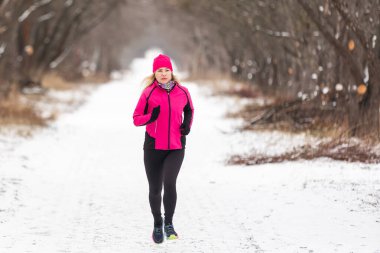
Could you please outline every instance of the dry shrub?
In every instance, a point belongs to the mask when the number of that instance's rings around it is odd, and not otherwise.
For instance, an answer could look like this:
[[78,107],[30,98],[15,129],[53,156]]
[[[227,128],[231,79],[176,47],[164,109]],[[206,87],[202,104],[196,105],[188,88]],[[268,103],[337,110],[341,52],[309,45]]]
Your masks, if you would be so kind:
[[9,94],[6,98],[0,100],[0,125],[21,125],[38,126],[42,126],[46,125],[46,119],[42,118],[36,111],[33,105],[24,101],[22,101],[22,97],[16,89],[12,88],[11,92]]
[[100,73],[94,75],[90,75],[80,80],[77,80],[74,82],[67,80],[63,77],[56,73],[52,72],[45,75],[42,80],[42,87],[44,88],[61,91],[72,90],[84,85],[89,84],[102,84],[109,81],[110,80],[108,75]]
[[246,123],[242,129],[245,130],[276,130],[294,133],[306,132],[319,137],[339,137],[342,133],[347,132],[348,124],[345,109],[340,107],[325,106],[321,106],[317,100],[303,101],[293,100],[295,101],[286,101],[278,99],[267,99],[270,104],[266,103],[262,105],[253,101],[241,108],[241,110],[237,112],[228,114],[229,117],[243,118]]
[[238,155],[233,155],[227,160],[227,164],[234,165],[234,164],[243,165],[252,165],[270,163],[277,163],[285,161],[308,160],[324,157],[330,158],[336,160],[352,162],[360,162],[374,164],[380,162],[380,154],[374,151],[372,147],[364,142],[355,141],[355,142],[344,141],[340,140],[341,141],[332,140],[320,144],[316,146],[306,145],[296,148],[289,152],[278,155],[274,155],[254,154],[246,156]]
[[[69,113],[75,110],[86,101],[85,99],[96,86],[94,85],[95,81],[88,83],[75,83],[67,81],[55,73],[50,73],[45,75],[42,81],[42,89],[23,89],[21,93],[14,84],[5,98],[0,98],[0,126],[9,126],[1,129],[5,131],[8,129],[15,129],[14,126],[18,129],[22,129],[19,135],[30,135],[32,130],[42,126],[46,126],[51,122],[57,119],[61,113]],[[98,76],[96,83],[101,83],[102,78]],[[59,94],[65,94],[63,97]]]
[[68,90],[73,89],[74,86],[75,88],[75,84],[71,82],[64,80],[62,77],[55,73],[49,73],[45,75],[42,80],[42,87],[49,89],[60,90]]
[[109,75],[108,75],[104,73],[98,73],[96,74],[90,75],[83,78],[84,79],[80,81],[83,83],[98,84],[102,84],[108,82],[110,79]]
[[[319,100],[298,101],[285,102],[281,100],[275,100],[271,105],[261,105],[254,103],[247,105],[237,112],[228,116],[243,118],[246,123],[241,130],[265,130],[263,131],[277,130],[285,132],[298,133],[305,132],[314,136],[321,138],[321,142],[315,145],[305,145],[292,150],[283,154],[277,155],[254,154],[248,155],[232,155],[227,162],[229,164],[243,164],[248,165],[268,163],[275,163],[285,161],[291,161],[303,159],[309,160],[321,157],[327,157],[332,159],[353,162],[376,163],[380,163],[380,153],[374,149],[377,143],[375,138],[362,139],[357,141],[349,136],[348,121],[345,108],[329,105],[321,106]],[[329,141],[323,141],[327,137]]]

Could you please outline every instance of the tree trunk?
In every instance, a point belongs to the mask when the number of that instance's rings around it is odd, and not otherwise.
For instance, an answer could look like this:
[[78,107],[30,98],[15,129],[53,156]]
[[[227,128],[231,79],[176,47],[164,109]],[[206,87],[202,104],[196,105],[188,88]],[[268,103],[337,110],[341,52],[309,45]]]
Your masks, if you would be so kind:
[[379,64],[374,61],[369,61],[369,65],[368,67],[369,71],[370,79],[368,83],[367,91],[361,101],[357,104],[358,108],[358,118],[350,121],[352,125],[350,127],[351,131],[351,135],[359,137],[368,137],[374,140],[380,140],[380,135],[379,122],[380,118],[379,116],[380,100],[379,95],[380,75],[377,70],[379,69]]

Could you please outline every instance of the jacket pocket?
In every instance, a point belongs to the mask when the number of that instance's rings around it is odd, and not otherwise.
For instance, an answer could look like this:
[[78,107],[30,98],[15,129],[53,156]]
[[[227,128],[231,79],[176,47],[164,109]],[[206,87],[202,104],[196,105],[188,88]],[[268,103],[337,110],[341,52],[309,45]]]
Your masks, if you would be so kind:
[[145,149],[155,149],[155,138],[151,137],[146,131],[145,133],[144,148]]

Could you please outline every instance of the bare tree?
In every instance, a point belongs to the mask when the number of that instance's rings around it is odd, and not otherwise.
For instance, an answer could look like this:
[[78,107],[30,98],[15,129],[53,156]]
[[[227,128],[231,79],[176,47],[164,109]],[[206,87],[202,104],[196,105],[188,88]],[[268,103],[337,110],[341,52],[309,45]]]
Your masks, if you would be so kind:
[[[366,2],[337,0],[325,1],[320,1],[312,6],[307,1],[297,0],[326,40],[332,45],[339,56],[343,59],[343,63],[348,70],[353,80],[353,85],[348,88],[357,87],[362,88],[350,95],[349,104],[349,117],[350,127],[352,135],[363,136],[374,136],[380,139],[379,118],[379,112],[380,100],[379,96],[380,74],[377,70],[380,69],[379,46],[376,46],[376,38],[380,37],[379,1],[364,1]],[[344,26],[348,31],[342,34],[331,29],[328,23],[332,19],[337,19],[342,20]],[[346,39],[341,39],[346,34],[348,35]],[[327,12],[322,8],[328,8]]]
[[[198,70],[215,67],[222,71],[228,71],[233,78],[258,85],[268,94],[291,98],[296,97],[306,97],[318,100],[322,106],[345,108],[351,135],[358,136],[373,136],[380,137],[379,122],[379,71],[379,43],[376,43],[380,35],[379,0],[354,1],[340,0],[320,0],[316,1],[296,0],[264,1],[223,1],[219,0],[201,1],[195,5],[188,0],[168,0],[170,5],[193,17],[192,22],[194,40],[191,47],[197,49],[192,51],[189,57],[196,61],[196,69],[191,69],[197,74]],[[227,65],[215,64],[223,51]]]
[[189,0],[136,1],[128,0],[68,0],[62,1],[40,0],[0,0],[0,87],[6,90],[10,79],[23,85],[39,84],[43,74],[52,69],[63,72],[67,78],[77,78],[84,74],[99,72],[107,74],[152,46],[159,46],[175,57],[179,65],[197,77],[211,77],[216,74],[230,77],[246,84],[259,86],[265,94],[287,100],[310,98],[321,110],[344,111],[352,136],[380,136],[379,124],[380,46],[378,42],[380,34],[380,0],[351,1],[345,0],[282,0],[272,1],[250,0],[207,0],[194,2]]
[[[59,1],[43,0],[24,0],[22,1],[6,1],[1,3],[1,11],[5,11],[8,16],[8,23],[9,37],[2,42],[4,44],[15,42],[15,48],[7,47],[5,50],[8,55],[16,56],[12,60],[17,59],[17,63],[13,67],[13,73],[16,73],[13,78],[6,78],[17,82],[21,88],[30,85],[40,85],[41,79],[45,72],[55,67],[67,56],[75,42],[77,41],[103,21],[117,6],[124,2],[123,0],[113,0],[109,1],[91,0],[78,1],[72,0]],[[0,70],[5,71],[6,59]],[[8,10],[3,10],[8,6]]]

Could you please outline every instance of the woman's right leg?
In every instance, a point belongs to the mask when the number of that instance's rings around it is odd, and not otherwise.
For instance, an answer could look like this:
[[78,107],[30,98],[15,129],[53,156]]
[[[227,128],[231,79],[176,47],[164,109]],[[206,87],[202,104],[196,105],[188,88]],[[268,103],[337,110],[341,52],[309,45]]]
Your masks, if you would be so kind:
[[154,222],[157,226],[162,224],[161,213],[161,196],[163,180],[163,162],[166,155],[165,151],[150,149],[144,149],[144,161],[145,169],[149,185],[149,201],[152,213],[154,218]]
[[170,150],[163,163],[163,174],[164,194],[163,199],[165,214],[165,224],[171,224],[175,209],[177,200],[176,183],[177,177],[179,173],[182,163],[184,159],[185,149],[179,150]]

